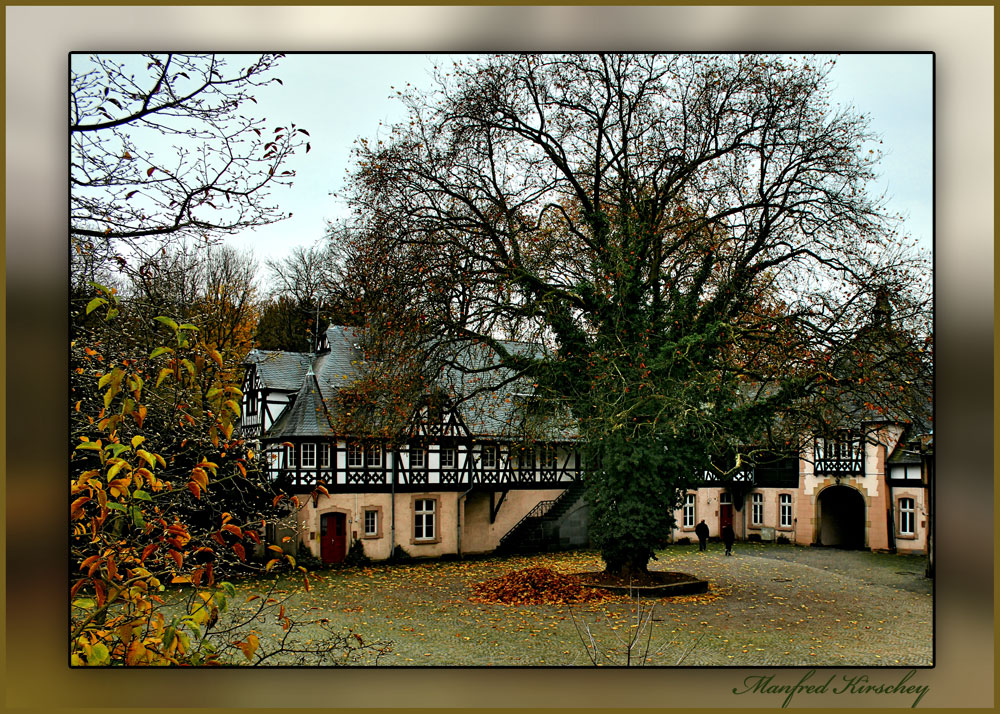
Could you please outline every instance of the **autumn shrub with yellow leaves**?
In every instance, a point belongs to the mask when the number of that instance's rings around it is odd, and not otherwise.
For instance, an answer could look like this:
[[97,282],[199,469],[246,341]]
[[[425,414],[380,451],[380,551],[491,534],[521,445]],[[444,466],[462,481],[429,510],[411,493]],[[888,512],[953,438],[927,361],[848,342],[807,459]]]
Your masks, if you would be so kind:
[[[219,352],[199,339],[197,326],[157,316],[157,323],[168,331],[164,343],[145,355],[114,353],[106,338],[120,311],[115,290],[94,284],[97,294],[87,305],[81,320],[102,323],[103,330],[78,329],[72,344],[70,486],[70,661],[73,666],[142,665],[185,665],[263,663],[277,651],[295,650],[300,658],[321,658],[357,649],[356,642],[337,632],[301,648],[294,637],[302,624],[287,616],[280,599],[264,595],[248,609],[233,600],[235,587],[221,578],[242,574],[277,575],[298,572],[309,588],[307,570],[296,563],[294,556],[262,543],[261,534],[269,519],[285,514],[278,506],[298,500],[272,491],[254,468],[254,454],[236,434],[240,390],[224,378],[231,373]],[[251,625],[257,617],[276,615],[286,636],[265,647]]]

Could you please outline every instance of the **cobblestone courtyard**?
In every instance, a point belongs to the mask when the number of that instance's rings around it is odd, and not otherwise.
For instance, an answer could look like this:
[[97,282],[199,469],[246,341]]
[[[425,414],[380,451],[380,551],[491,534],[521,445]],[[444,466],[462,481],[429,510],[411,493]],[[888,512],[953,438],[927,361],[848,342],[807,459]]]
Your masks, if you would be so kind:
[[[924,558],[785,545],[737,544],[732,557],[725,557],[720,543],[699,554],[696,546],[672,546],[659,552],[651,568],[685,572],[710,582],[708,594],[643,600],[643,608],[652,607],[652,634],[645,664],[659,666],[927,666],[933,664],[933,582],[924,577]],[[288,581],[288,611],[300,619],[328,617],[334,626],[349,628],[369,639],[390,640],[393,648],[380,664],[394,666],[590,666],[580,633],[588,628],[598,646],[608,654],[607,665],[624,663],[622,644],[635,621],[635,601],[623,596],[594,604],[516,606],[469,602],[470,584],[526,567],[541,566],[568,573],[602,568],[598,554],[587,551],[536,556],[419,563],[327,571],[307,594]],[[244,582],[239,589],[251,594],[254,584]]]

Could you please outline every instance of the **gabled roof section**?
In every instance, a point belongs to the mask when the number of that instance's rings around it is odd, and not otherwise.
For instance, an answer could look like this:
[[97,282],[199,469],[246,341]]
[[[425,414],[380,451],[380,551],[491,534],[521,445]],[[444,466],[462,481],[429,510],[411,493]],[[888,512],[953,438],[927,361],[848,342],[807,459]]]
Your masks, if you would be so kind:
[[360,367],[363,357],[360,347],[360,340],[357,328],[336,326],[330,326],[326,332],[325,349],[314,356],[313,367],[318,382],[323,395],[330,405],[338,390],[353,383],[361,374]]
[[[255,365],[263,386],[268,389],[296,393],[290,406],[286,408],[266,434],[267,439],[331,435],[339,391],[352,385],[362,374],[363,355],[359,327],[330,326],[325,332],[317,353],[252,350],[244,363]],[[518,438],[525,435],[525,411],[535,391],[531,380],[499,367],[499,359],[492,349],[482,344],[463,345],[453,357],[453,364],[443,370],[437,381],[438,387],[458,400],[456,411],[472,436]],[[577,436],[576,425],[567,413],[564,418],[547,417],[542,424],[535,424],[535,438],[571,440]],[[532,356],[541,353],[541,346],[522,342],[504,342],[503,346],[513,354]]]
[[313,355],[306,353],[260,350],[254,350],[250,351],[243,364],[256,366],[257,374],[264,388],[274,390],[289,392],[297,391],[302,385],[304,378],[312,363]]
[[925,456],[933,454],[933,434],[921,431],[914,425],[910,425],[896,444],[886,463],[891,464],[921,464]]
[[[465,397],[459,402],[457,411],[471,434],[475,436],[504,436],[516,438],[526,435],[526,412],[535,393],[534,384],[527,377],[517,377],[513,371],[499,367],[499,358],[490,347],[480,344],[472,344],[462,348],[455,357],[456,366],[446,369],[441,378],[441,385],[451,393]],[[577,437],[576,424],[570,419],[559,419],[550,414],[542,423],[534,424],[535,438],[563,440]],[[504,341],[501,345],[513,355],[532,357],[541,356],[542,346],[528,343]]]
[[908,447],[908,444],[902,443],[895,449],[893,453],[887,461],[887,465],[909,465],[920,464],[922,461],[920,453]]
[[294,397],[290,406],[285,409],[267,433],[268,438],[276,439],[296,437],[311,437],[328,436],[333,433],[328,410],[315,375],[310,367],[301,387]]

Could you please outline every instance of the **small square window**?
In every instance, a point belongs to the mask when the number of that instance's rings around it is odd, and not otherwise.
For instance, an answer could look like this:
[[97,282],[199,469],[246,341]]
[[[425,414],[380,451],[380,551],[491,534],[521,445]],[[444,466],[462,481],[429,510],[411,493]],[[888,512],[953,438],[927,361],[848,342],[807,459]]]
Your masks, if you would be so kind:
[[425,449],[421,446],[410,446],[410,466],[413,468],[424,468],[426,464],[426,454]]
[[456,456],[455,449],[452,447],[441,448],[440,456],[441,468],[454,468],[455,466]]

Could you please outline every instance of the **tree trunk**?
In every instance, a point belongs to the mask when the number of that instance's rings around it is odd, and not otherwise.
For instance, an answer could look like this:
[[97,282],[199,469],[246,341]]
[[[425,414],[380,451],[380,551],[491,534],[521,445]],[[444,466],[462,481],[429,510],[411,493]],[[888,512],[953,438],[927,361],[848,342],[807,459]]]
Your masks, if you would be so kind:
[[624,578],[628,578],[639,575],[645,575],[648,571],[648,566],[649,558],[643,554],[637,554],[633,559],[616,559],[610,554],[603,556],[606,564],[605,572],[609,574],[620,576]]

